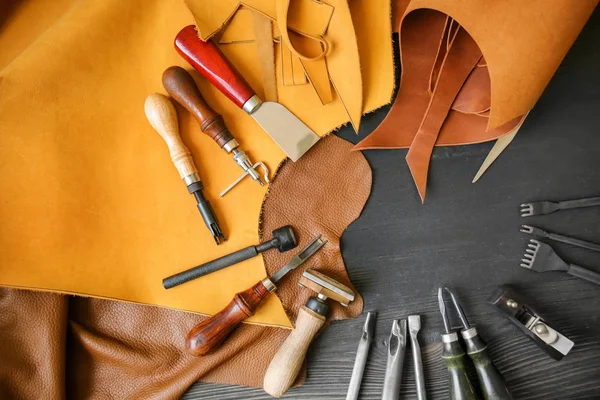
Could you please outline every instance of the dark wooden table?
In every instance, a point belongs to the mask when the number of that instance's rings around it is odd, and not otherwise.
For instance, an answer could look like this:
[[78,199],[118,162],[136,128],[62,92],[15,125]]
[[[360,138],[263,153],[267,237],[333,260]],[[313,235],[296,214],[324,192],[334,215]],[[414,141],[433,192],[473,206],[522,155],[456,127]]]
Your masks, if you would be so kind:
[[[517,214],[520,203],[535,200],[563,200],[600,195],[600,12],[596,11],[564,61],[514,141],[477,184],[469,183],[493,144],[437,148],[432,159],[426,203],[422,206],[405,161],[406,150],[364,152],[373,170],[373,190],[361,217],[347,229],[342,239],[343,254],[350,277],[365,299],[365,310],[378,310],[377,330],[362,383],[361,399],[380,399],[386,360],[386,342],[393,319],[415,314],[423,315],[422,344],[427,390],[430,399],[448,399],[447,372],[441,357],[440,332],[442,324],[438,310],[436,291],[441,284],[454,288],[471,320],[489,343],[491,355],[517,399],[600,399],[600,287],[560,273],[537,274],[518,267],[529,237],[518,232],[519,225],[525,223],[600,243],[600,208],[582,209],[523,219]],[[314,341],[308,356],[308,378],[304,386],[290,390],[286,399],[344,399],[364,318],[364,314],[356,319],[334,323]],[[576,347],[559,363],[546,355],[485,302],[496,286],[509,282],[527,295],[554,327],[574,341]],[[270,399],[261,389],[197,383],[190,390],[184,399]],[[567,246],[552,245],[566,260],[600,271],[600,254]],[[387,107],[365,117],[358,137],[347,127],[339,135],[355,143],[367,134],[386,116]],[[411,355],[407,351],[400,399],[416,399]]]

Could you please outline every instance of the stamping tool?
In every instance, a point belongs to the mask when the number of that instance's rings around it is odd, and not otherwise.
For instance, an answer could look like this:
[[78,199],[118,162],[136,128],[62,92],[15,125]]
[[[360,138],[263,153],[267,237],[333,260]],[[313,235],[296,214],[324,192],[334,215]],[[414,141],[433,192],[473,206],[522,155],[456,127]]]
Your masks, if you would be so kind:
[[524,257],[521,261],[521,267],[538,272],[559,271],[566,272],[571,275],[588,281],[600,286],[600,274],[590,270],[574,264],[570,264],[561,259],[554,251],[551,246],[531,238],[526,250],[525,249]]
[[243,261],[256,256],[261,253],[269,250],[275,248],[282,253],[297,247],[297,240],[292,226],[287,225],[276,229],[272,233],[272,239],[254,246],[254,244],[245,248],[185,271],[178,273],[163,279],[163,288],[169,289],[200,277]]
[[196,356],[200,356],[215,351],[243,321],[254,314],[256,310],[271,293],[276,290],[278,282],[288,273],[301,265],[328,242],[319,235],[308,244],[286,264],[270,277],[266,277],[247,290],[237,293],[229,304],[218,313],[194,326],[188,334],[186,340],[186,346],[190,353]]
[[487,344],[482,340],[474,326],[471,326],[462,308],[454,294],[448,288],[444,288],[450,296],[453,304],[463,326],[461,333],[467,348],[467,353],[475,367],[484,399],[489,400],[512,400],[513,398],[503,378],[493,363],[487,351]]
[[357,351],[353,369],[347,394],[346,400],[357,400],[359,395],[361,383],[368,356],[369,350],[373,339],[376,317],[376,312],[368,312],[363,328]]
[[493,307],[499,311],[541,349],[547,354],[556,360],[560,360],[569,353],[574,344],[572,341],[550,326],[540,314],[527,304],[527,301],[511,287],[505,285],[499,287],[491,296],[488,301]]
[[299,372],[310,344],[325,322],[329,306],[325,300],[330,299],[338,302],[346,308],[350,302],[354,300],[354,293],[351,289],[337,281],[315,270],[306,270],[297,284],[314,291],[317,295],[310,298],[304,306],[299,310],[294,329],[279,349],[269,365],[265,374],[263,388],[269,395],[276,397],[281,397],[291,387]]
[[401,320],[394,320],[388,342],[386,370],[384,380],[382,396],[382,400],[398,400],[401,386],[401,380],[405,353],[407,341],[407,322],[405,318]]
[[426,391],[423,367],[420,346],[417,336],[421,328],[421,317],[418,315],[410,315],[408,318],[408,326],[411,342],[411,346],[415,372],[415,380],[418,400],[426,400]]
[[169,99],[165,96],[159,93],[155,93],[148,96],[145,102],[145,114],[152,127],[156,130],[166,143],[169,149],[172,161],[178,171],[181,178],[186,185],[189,193],[194,195],[196,200],[198,209],[204,221],[215,241],[217,245],[226,240],[224,235],[220,227],[216,216],[208,200],[204,197],[203,190],[203,186],[193,159],[188,149],[182,141],[179,131],[177,114],[175,108]]
[[459,339],[457,333],[451,331],[449,320],[446,311],[443,289],[439,287],[438,292],[438,302],[444,326],[445,332],[441,335],[443,347],[442,357],[446,364],[449,375],[449,392],[451,400],[475,400],[479,399],[472,384],[468,375],[466,364],[466,355],[459,343]]

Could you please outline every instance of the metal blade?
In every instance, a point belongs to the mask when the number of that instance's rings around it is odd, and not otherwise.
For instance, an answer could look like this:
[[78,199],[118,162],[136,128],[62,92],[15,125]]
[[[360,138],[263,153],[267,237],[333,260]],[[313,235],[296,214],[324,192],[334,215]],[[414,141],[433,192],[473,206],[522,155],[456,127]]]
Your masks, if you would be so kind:
[[296,268],[302,264],[310,257],[317,252],[321,248],[328,242],[322,238],[320,234],[319,236],[312,241],[305,247],[296,255],[291,258],[289,262],[285,265],[273,275],[269,278],[274,285],[290,271]]
[[274,102],[263,102],[251,115],[286,154],[292,161],[296,161],[314,145],[320,138],[306,125],[286,108],[281,104]]

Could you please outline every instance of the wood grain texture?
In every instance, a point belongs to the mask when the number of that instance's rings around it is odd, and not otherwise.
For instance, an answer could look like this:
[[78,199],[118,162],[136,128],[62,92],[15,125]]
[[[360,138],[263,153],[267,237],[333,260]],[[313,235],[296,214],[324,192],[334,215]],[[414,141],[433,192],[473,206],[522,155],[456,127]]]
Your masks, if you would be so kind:
[[[600,195],[600,73],[600,47],[596,44],[600,33],[600,13],[597,9],[512,144],[476,184],[469,183],[494,143],[435,149],[431,166],[427,203],[421,205],[404,160],[406,151],[365,151],[373,171],[373,192],[361,217],[342,236],[342,251],[352,282],[365,299],[365,310],[378,310],[377,327],[362,383],[360,400],[380,400],[386,361],[386,340],[393,319],[415,314],[422,314],[421,342],[428,400],[448,399],[448,374],[441,356],[440,332],[443,328],[437,307],[436,291],[439,285],[447,285],[455,290],[469,318],[489,346],[490,355],[517,400],[587,400],[600,398],[600,318],[600,290],[595,285],[561,273],[538,274],[518,267],[529,238],[517,231],[525,223],[592,241],[600,242],[600,208],[574,210],[525,219],[519,217],[518,206],[524,202],[539,200],[566,200]],[[315,339],[308,352],[308,377],[304,386],[290,390],[283,399],[344,399],[348,385],[365,315],[358,318],[334,323]],[[570,354],[558,363],[546,355],[485,302],[496,286],[508,282],[532,299],[532,305],[544,314],[550,324],[576,343]],[[262,389],[198,383],[190,388],[184,399],[272,399]],[[600,272],[600,254],[562,244],[551,244],[567,260]],[[365,115],[359,137],[346,127],[338,134],[355,143],[366,136],[385,116],[387,108]],[[412,354],[406,353],[400,399],[416,399]]]
[[211,40],[204,42],[198,38],[194,25],[190,25],[181,30],[176,37],[175,42],[175,47],[179,54],[225,95],[239,107],[241,108],[248,99],[255,95],[254,91],[233,65],[229,62],[223,54],[215,45]]
[[267,298],[270,293],[261,281],[252,287],[236,294],[231,302],[222,310],[210,318],[204,320],[192,328],[188,334],[186,340],[186,346],[190,353],[196,356],[200,356],[211,352],[217,349],[240,324],[247,318],[253,315],[262,302]]
[[145,105],[145,114],[152,127],[156,130],[166,143],[169,149],[171,159],[182,179],[198,172],[190,152],[183,142],[179,132],[177,111],[167,96],[157,93],[153,93],[146,98]]
[[290,334],[275,355],[266,372],[264,382],[264,388],[266,392],[275,397],[281,397],[292,385],[296,379],[305,358],[306,353],[310,345],[317,333],[325,323],[325,317],[303,306],[299,311],[294,330]]
[[233,140],[233,136],[227,128],[221,115],[216,112],[211,108],[203,97],[192,76],[184,69],[178,66],[172,66],[165,70],[162,77],[163,85],[170,96],[192,114],[199,124],[201,131],[215,141],[220,148],[221,148],[231,140]]

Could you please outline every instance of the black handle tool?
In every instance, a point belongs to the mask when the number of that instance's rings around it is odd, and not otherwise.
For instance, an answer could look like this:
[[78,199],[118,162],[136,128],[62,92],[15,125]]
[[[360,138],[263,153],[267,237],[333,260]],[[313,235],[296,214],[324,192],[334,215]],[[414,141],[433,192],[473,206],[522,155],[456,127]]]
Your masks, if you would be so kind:
[[176,274],[163,279],[163,285],[165,289],[169,289],[208,274],[256,256],[260,253],[275,248],[280,252],[284,252],[292,249],[296,247],[298,243],[293,228],[289,225],[275,229],[272,233],[272,239],[254,246],[252,245],[237,251],[206,263]]

